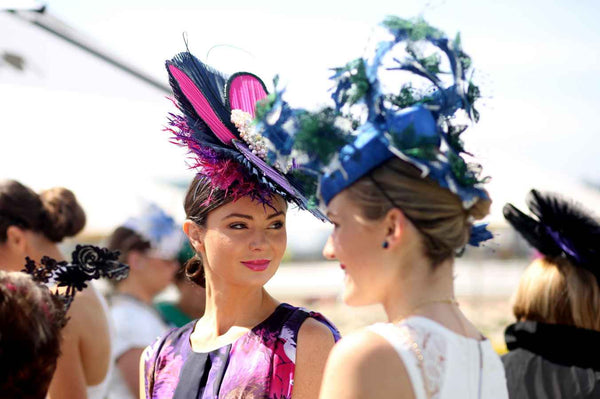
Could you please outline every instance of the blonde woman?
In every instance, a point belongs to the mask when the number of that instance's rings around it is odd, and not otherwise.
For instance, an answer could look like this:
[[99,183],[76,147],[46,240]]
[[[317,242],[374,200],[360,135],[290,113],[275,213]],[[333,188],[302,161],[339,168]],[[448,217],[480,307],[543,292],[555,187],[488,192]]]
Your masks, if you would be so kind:
[[600,339],[600,226],[592,215],[578,205],[558,195],[531,190],[526,204],[534,215],[526,215],[510,204],[505,205],[504,212],[507,221],[542,255],[528,266],[520,280],[513,307],[516,323],[509,326],[506,331],[506,343],[510,352],[502,358],[506,371],[510,398],[600,398],[600,357],[597,349]]
[[[487,215],[491,201],[475,168],[468,165],[460,135],[465,128],[457,124],[459,113],[477,121],[477,112],[472,105],[479,95],[477,87],[468,78],[471,61],[461,48],[459,39],[452,41],[422,20],[410,21],[392,17],[383,22],[388,35],[378,46],[372,58],[355,60],[335,70],[334,108],[315,114],[304,113],[294,137],[294,149],[305,152],[300,166],[322,173],[317,198],[321,198],[334,229],[323,251],[326,258],[339,261],[345,273],[343,299],[350,306],[377,304],[383,305],[388,321],[358,331],[342,339],[329,356],[320,393],[321,399],[396,398],[508,398],[503,367],[491,344],[463,314],[455,297],[453,278],[455,256],[469,243],[476,245],[491,236],[483,226],[473,226],[475,221]],[[380,73],[403,70],[404,84],[397,86],[393,77],[384,81]],[[281,108],[276,99],[272,114],[266,118],[268,124]],[[362,118],[347,120],[355,109]],[[286,142],[273,134],[270,141]],[[282,146],[277,153],[286,155],[286,147]]]

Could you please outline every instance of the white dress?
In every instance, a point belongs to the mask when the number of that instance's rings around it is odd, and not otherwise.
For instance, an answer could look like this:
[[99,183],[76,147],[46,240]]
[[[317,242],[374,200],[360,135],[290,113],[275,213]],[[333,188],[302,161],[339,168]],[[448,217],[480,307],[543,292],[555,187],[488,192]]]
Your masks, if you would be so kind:
[[408,373],[416,399],[448,399],[452,398],[469,399],[508,399],[508,395],[503,365],[488,340],[479,341],[459,335],[428,318],[413,316],[397,324],[379,323],[369,326],[368,330],[381,336],[395,349],[402,360]]
[[[129,350],[135,348],[139,348],[143,349],[154,342],[157,338],[165,333],[169,329],[154,308],[129,296],[118,294],[111,298],[110,314],[111,314],[115,330],[115,339],[112,346],[114,359],[118,360],[119,357]],[[115,367],[112,374],[108,395],[108,399],[136,399],[127,385],[118,367]]]
[[[97,385],[87,386],[87,399],[105,399],[108,390],[108,386],[114,367],[114,358],[111,353],[108,371],[103,381]],[[111,318],[107,302],[103,295],[98,291],[93,283],[89,288],[94,290],[103,308],[109,326],[111,349],[114,345],[114,327]]]

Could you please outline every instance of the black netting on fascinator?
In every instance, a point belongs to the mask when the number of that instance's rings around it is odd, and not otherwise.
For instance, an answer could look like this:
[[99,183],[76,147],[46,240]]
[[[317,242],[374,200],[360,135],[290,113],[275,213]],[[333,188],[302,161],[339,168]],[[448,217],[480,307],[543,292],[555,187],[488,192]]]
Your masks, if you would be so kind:
[[32,276],[33,280],[42,285],[56,284],[59,289],[52,294],[54,298],[62,302],[65,314],[77,293],[87,287],[87,282],[101,277],[118,280],[126,278],[129,272],[129,266],[118,261],[119,252],[90,245],[77,245],[72,254],[71,262],[59,261],[46,256],[42,258],[39,265],[27,256],[25,267],[22,271]]
[[549,258],[563,256],[572,263],[589,271],[594,274],[600,284],[600,225],[590,213],[577,204],[556,194],[548,193],[542,193],[534,189],[530,191],[526,203],[533,216],[529,216],[525,214],[511,204],[506,204],[503,209],[504,217],[525,239],[543,255]]

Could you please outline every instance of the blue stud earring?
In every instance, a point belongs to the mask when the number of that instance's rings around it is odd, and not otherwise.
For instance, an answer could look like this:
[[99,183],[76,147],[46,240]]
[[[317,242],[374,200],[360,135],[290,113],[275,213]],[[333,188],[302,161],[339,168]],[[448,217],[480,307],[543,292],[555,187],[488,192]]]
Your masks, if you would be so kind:
[[389,247],[389,243],[386,241],[385,240],[382,244],[382,248],[385,249],[387,249]]

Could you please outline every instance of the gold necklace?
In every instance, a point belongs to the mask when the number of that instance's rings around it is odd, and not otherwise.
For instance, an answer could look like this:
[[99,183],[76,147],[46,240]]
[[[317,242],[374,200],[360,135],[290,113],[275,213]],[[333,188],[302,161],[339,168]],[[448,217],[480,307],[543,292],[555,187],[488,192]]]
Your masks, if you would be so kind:
[[459,307],[459,302],[454,298],[445,298],[441,299],[435,299],[423,302],[411,308],[407,315],[411,314],[418,309],[422,308],[422,307],[430,305],[439,303],[444,304],[448,304],[453,305]]
[[454,297],[451,298],[435,299],[422,302],[413,307],[406,313],[395,322],[392,322],[395,324],[400,322],[414,313],[416,310],[426,306],[439,303],[446,304],[455,305],[453,306],[459,307],[459,303]]

